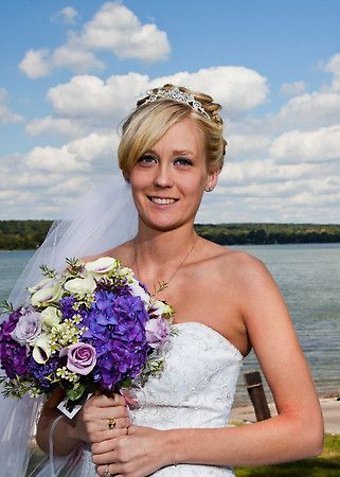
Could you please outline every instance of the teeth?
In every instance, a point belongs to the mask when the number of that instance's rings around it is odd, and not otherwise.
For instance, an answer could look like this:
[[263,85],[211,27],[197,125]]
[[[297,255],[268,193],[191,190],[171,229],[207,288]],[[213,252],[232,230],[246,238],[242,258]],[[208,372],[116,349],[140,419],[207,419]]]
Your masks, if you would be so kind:
[[161,198],[153,197],[151,198],[152,202],[153,202],[160,205],[169,205],[175,203],[175,199],[167,198]]

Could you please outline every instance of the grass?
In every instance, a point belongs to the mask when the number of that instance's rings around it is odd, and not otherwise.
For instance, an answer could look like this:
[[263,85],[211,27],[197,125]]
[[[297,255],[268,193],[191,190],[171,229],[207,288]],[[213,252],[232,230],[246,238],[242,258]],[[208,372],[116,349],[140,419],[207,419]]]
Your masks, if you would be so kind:
[[319,456],[315,458],[286,464],[256,467],[245,467],[235,468],[236,477],[306,477],[340,477],[340,435],[334,435],[326,434],[325,439],[325,444],[323,453]]

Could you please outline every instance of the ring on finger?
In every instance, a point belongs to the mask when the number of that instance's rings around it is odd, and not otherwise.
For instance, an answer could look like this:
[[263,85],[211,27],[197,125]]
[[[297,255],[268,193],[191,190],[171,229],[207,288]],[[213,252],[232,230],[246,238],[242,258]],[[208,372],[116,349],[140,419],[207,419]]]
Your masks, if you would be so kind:
[[108,429],[110,429],[111,430],[116,428],[117,424],[115,419],[113,418],[108,418],[107,423],[108,421]]
[[103,475],[103,477],[112,477],[112,476],[109,470],[109,466],[107,464],[105,471]]

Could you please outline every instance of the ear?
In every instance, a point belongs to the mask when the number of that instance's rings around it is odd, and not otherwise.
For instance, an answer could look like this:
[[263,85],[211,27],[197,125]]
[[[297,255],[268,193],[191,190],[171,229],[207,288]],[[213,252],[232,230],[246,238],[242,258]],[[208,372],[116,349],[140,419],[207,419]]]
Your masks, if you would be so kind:
[[208,174],[207,183],[206,181],[205,191],[210,192],[214,189],[217,183],[218,179],[219,171],[213,171]]

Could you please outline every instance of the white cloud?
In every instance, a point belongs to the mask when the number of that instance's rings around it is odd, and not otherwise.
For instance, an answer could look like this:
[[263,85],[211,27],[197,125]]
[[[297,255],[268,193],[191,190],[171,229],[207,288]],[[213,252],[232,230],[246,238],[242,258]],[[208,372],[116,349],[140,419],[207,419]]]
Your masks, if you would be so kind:
[[332,73],[334,77],[332,82],[331,89],[336,92],[340,93],[340,53],[335,55],[327,62],[327,63],[324,68],[324,72],[325,71]]
[[274,123],[285,129],[289,128],[293,129],[295,128],[312,129],[316,127],[327,126],[339,122],[340,100],[340,95],[333,92],[314,92],[310,94],[304,94],[290,99],[286,105],[282,108],[274,119]]
[[[105,80],[93,75],[76,75],[68,82],[56,85],[48,91],[47,98],[51,106],[50,115],[27,123],[26,130],[30,135],[61,136],[64,140],[60,146],[37,146],[25,155],[0,160],[0,174],[9,178],[0,185],[3,195],[11,204],[8,208],[14,215],[29,209],[31,217],[54,217],[94,180],[117,170],[115,152],[118,144],[117,125],[132,109],[136,101],[147,89],[167,83],[183,84],[195,89],[207,92],[222,104],[227,122],[227,137],[229,144],[226,165],[220,176],[219,185],[215,191],[205,197],[198,220],[202,222],[279,221],[293,221],[338,222],[340,196],[340,96],[336,81],[340,76],[340,55],[334,55],[322,69],[333,75],[320,89],[306,93],[302,84],[293,83],[282,89],[293,95],[276,114],[251,116],[247,113],[270,99],[267,79],[254,70],[232,66],[217,66],[192,72],[182,71],[171,75],[154,78],[138,73],[132,73],[110,76]],[[43,144],[49,144],[49,136]],[[17,199],[13,192],[18,191]]]
[[69,151],[67,146],[63,146],[60,148],[49,146],[37,146],[27,154],[25,161],[28,167],[37,171],[44,171],[53,173],[55,171],[63,171],[63,173],[81,171],[88,169],[85,164],[81,162],[77,156]]
[[148,77],[137,73],[128,73],[130,74],[113,76],[104,81],[97,77],[88,75],[74,76],[69,83],[58,85],[52,88],[48,91],[47,98],[51,102],[56,113],[61,116],[73,118],[82,118],[86,117],[93,120],[106,118],[112,121],[113,118],[119,120],[131,110],[135,101],[148,86]]
[[281,88],[281,93],[286,96],[295,96],[304,93],[306,89],[306,83],[303,81],[297,81],[299,82],[288,83],[284,83]]
[[[97,52],[108,52],[119,58],[130,58],[151,62],[167,59],[170,49],[166,33],[159,30],[155,24],[146,24],[142,25],[134,13],[125,6],[116,2],[107,2],[102,6],[90,21],[85,24],[80,32],[73,31],[69,32],[67,41],[52,51],[47,49],[29,50],[18,66],[29,78],[34,79],[46,76],[56,69],[69,69],[75,72],[87,72],[94,69],[103,69],[106,65],[95,56]],[[76,12],[72,7],[66,7],[57,14],[60,18],[74,20]]]
[[86,72],[90,70],[101,70],[105,69],[105,64],[96,58],[93,52],[86,49],[76,42],[69,41],[66,45],[56,48],[50,58],[50,61],[54,68],[68,68],[76,72]]
[[60,147],[44,146],[38,146],[34,148],[24,157],[24,161],[31,171],[41,171],[56,172],[59,174],[66,175],[70,173],[88,174],[92,169],[92,162],[94,168],[101,166],[102,169],[107,162],[111,163],[111,170],[113,170],[113,156],[118,143],[118,138],[112,131],[110,134],[104,135],[93,133],[87,136],[76,139]]
[[233,158],[237,158],[237,160],[241,160],[245,158],[266,157],[270,143],[270,138],[263,134],[235,134],[231,133],[227,138],[228,143],[227,150],[227,158],[233,160]]
[[7,92],[4,88],[0,88],[0,124],[19,123],[23,122],[23,120],[22,116],[18,114],[11,111],[5,104],[7,97]]
[[84,134],[87,130],[87,128],[78,122],[72,120],[68,118],[57,118],[50,116],[48,116],[43,118],[30,121],[26,126],[25,131],[31,136],[47,135],[48,136],[61,136],[67,138],[75,138],[80,136]]
[[119,3],[108,2],[104,4],[91,21],[85,24],[83,31],[80,36],[80,42],[90,49],[99,49],[111,51],[112,53],[121,58],[138,58],[147,61],[155,61],[165,59],[169,52],[170,48],[168,42],[166,33],[158,30],[155,24],[148,24],[142,25],[136,16],[125,6]]
[[267,79],[254,70],[248,68],[236,66],[219,66],[217,67],[205,68],[193,73],[185,72],[180,72],[170,76],[160,77],[155,79],[150,82],[150,87],[159,86],[168,83],[185,86],[198,91],[203,91],[213,96],[225,109],[224,114],[228,117],[250,110],[264,103],[267,97],[269,90],[267,83]]
[[194,89],[205,91],[212,94],[214,98],[226,108],[228,115],[241,115],[265,101],[268,90],[266,79],[253,70],[237,67],[220,66],[201,70],[192,73],[186,72],[181,72],[172,76],[160,77],[150,80],[149,76],[136,73],[129,73],[125,75],[113,75],[105,81],[96,76],[88,75],[78,75],[73,77],[69,83],[57,85],[48,91],[47,98],[52,104],[54,110],[57,115],[66,118],[87,119],[95,124],[98,120],[112,123],[122,120],[133,108],[137,99],[144,95],[147,90],[153,87],[162,85],[169,82],[189,86]]
[[53,66],[50,62],[49,57],[50,53],[49,49],[45,49],[35,50],[30,49],[25,55],[25,56],[19,65],[19,69],[31,79],[35,79],[47,76],[52,72]]
[[316,161],[322,163],[326,161],[340,160],[340,125],[333,126],[312,131],[304,131],[294,130],[283,134],[279,137],[275,139],[270,149],[270,154],[276,159],[282,162],[291,162],[302,161],[307,163]]
[[70,6],[66,6],[55,14],[52,18],[52,21],[56,21],[63,24],[68,25],[75,24],[79,17],[79,14],[75,8]]
[[116,144],[114,140],[115,138],[113,133],[109,135],[100,135],[96,133],[93,133],[86,137],[80,138],[72,142],[68,146],[68,151],[73,154],[82,159],[82,161],[89,162],[99,159],[102,161],[106,159],[113,157],[114,147]]

